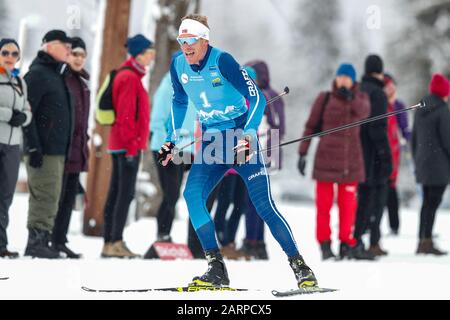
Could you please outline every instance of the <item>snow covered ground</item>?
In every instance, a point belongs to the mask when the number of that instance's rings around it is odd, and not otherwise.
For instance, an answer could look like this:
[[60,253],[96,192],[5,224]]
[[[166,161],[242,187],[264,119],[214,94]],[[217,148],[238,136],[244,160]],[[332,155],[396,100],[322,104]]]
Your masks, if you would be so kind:
[[[9,280],[0,282],[0,300],[7,299],[135,299],[176,300],[203,299],[207,300],[250,299],[274,299],[269,290],[274,289],[287,289],[295,286],[295,280],[284,255],[270,233],[266,233],[270,261],[264,262],[229,261],[227,265],[231,280],[231,286],[263,290],[236,293],[224,292],[173,293],[161,292],[111,294],[107,293],[89,293],[80,289],[82,285],[94,288],[108,289],[127,288],[154,288],[186,285],[195,276],[206,271],[206,262],[201,260],[168,262],[148,260],[103,260],[99,258],[102,245],[102,239],[85,237],[80,234],[81,213],[74,213],[69,238],[71,246],[76,251],[84,253],[85,258],[79,261],[65,260],[52,261],[23,258],[16,260],[0,260],[0,276],[10,276]],[[401,233],[399,237],[383,236],[382,245],[391,254],[377,262],[332,261],[322,262],[315,238],[315,208],[307,204],[302,205],[285,203],[278,206],[291,225],[302,253],[324,287],[339,288],[339,292],[295,297],[291,299],[449,299],[450,275],[449,277],[450,257],[415,256],[418,212],[404,209],[401,213]],[[26,221],[28,196],[17,193],[10,214],[11,223],[8,232],[11,248],[23,254],[27,236]],[[125,233],[125,239],[132,250],[144,254],[155,238],[156,219],[143,219],[128,226]],[[450,249],[450,212],[442,210],[438,212],[435,231],[439,248]],[[175,222],[172,235],[176,242],[185,242],[187,231],[185,202],[179,201],[180,215]],[[242,239],[244,229],[240,227],[237,239]],[[387,234],[386,219],[383,219],[383,231]],[[333,218],[333,227],[337,228],[337,221]],[[337,251],[337,241],[333,244]]]

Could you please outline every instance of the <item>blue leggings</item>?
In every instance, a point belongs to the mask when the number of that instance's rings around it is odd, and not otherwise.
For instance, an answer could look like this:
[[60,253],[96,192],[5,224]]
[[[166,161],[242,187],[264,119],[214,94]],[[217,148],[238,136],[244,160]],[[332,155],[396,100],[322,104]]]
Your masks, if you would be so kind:
[[207,251],[218,249],[214,224],[210,214],[206,207],[206,203],[208,196],[213,189],[220,181],[224,175],[230,168],[234,168],[242,178],[246,185],[250,197],[255,207],[258,214],[268,225],[272,234],[289,258],[299,254],[291,229],[286,221],[276,208],[272,198],[269,177],[264,163],[262,159],[258,159],[255,163],[247,164],[240,166],[216,163],[208,164],[203,161],[200,163],[194,162],[190,171],[184,194],[188,207],[190,218],[199,238],[204,250]]

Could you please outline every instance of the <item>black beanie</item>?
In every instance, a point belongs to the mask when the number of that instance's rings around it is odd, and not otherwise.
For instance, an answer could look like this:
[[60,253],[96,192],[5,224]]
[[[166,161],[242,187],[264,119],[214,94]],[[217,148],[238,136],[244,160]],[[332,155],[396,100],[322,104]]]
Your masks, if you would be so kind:
[[72,50],[78,48],[82,48],[85,52],[86,50],[86,45],[84,41],[79,37],[73,37],[71,38]]
[[377,73],[383,73],[383,62],[380,56],[376,55],[370,55],[366,58],[365,65],[365,72],[366,74]]

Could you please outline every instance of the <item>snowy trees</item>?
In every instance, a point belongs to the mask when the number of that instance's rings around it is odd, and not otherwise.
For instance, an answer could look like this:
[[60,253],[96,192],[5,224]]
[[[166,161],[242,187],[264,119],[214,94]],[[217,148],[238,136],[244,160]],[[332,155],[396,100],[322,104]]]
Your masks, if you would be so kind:
[[0,0],[0,38],[2,38],[6,36],[8,29],[8,18],[6,2],[5,0]]

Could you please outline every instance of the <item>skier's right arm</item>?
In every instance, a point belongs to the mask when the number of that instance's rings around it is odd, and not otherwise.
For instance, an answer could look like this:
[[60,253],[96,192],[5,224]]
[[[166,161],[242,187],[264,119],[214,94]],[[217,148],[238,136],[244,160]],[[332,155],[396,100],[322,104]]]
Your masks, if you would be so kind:
[[176,56],[172,61],[170,72],[174,94],[172,102],[171,119],[166,140],[168,142],[176,143],[178,139],[178,132],[182,127],[183,122],[185,117],[188,105],[188,96],[185,91],[181,84],[175,66]]

